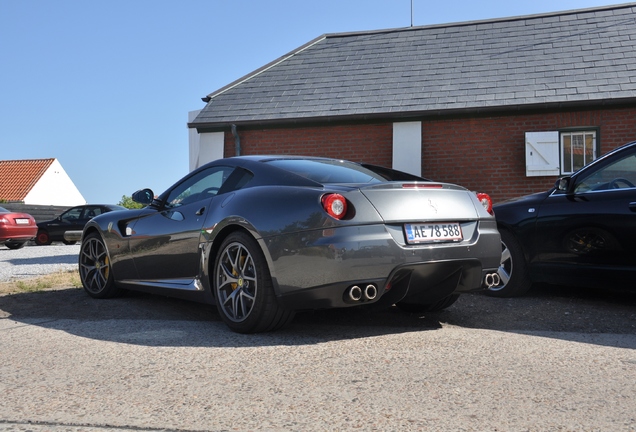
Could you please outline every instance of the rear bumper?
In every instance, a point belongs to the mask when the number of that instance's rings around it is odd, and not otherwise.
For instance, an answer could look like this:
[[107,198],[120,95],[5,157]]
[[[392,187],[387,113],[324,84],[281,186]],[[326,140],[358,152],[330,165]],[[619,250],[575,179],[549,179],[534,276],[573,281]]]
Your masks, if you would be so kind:
[[[351,280],[332,284],[291,291],[279,297],[280,305],[288,309],[316,309],[349,307],[367,304],[376,304],[387,307],[399,301],[406,300],[412,303],[425,304],[433,304],[449,295],[482,290],[485,275],[497,269],[484,269],[479,261],[474,259],[416,263],[398,266],[385,278]],[[364,295],[358,300],[353,300],[349,293],[353,287],[359,287],[363,290],[371,284],[377,291],[377,297],[368,300]]]
[[27,241],[32,239],[36,237],[37,231],[37,227],[29,226],[25,227],[21,226],[5,226],[0,233],[0,243],[8,240]]
[[[270,267],[279,300],[284,307],[292,309],[305,308],[313,309],[356,306],[362,303],[380,303],[389,305],[406,298],[410,301],[424,304],[433,303],[451,294],[478,290],[482,288],[485,275],[497,270],[500,262],[501,252],[500,238],[494,220],[476,223],[464,242],[413,246],[405,244],[401,228],[382,225],[357,226],[279,236],[265,241],[269,252]],[[348,292],[352,286],[365,287],[368,283],[377,286],[378,295],[372,300],[351,301]]]

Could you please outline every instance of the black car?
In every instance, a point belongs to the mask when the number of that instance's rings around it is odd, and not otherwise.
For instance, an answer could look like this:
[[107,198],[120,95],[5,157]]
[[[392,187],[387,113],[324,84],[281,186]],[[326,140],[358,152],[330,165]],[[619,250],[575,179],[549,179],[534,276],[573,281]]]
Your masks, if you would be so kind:
[[245,156],[218,160],[196,169],[159,196],[149,189],[140,190],[132,196],[144,209],[113,212],[93,218],[83,230],[79,261],[80,278],[87,293],[96,298],[114,297],[126,289],[149,292],[216,304],[221,317],[231,330],[243,333],[270,331],[286,326],[297,310],[355,307],[372,304],[376,307],[396,307],[411,312],[435,311],[450,307],[461,293],[479,290],[497,277],[501,244],[489,197],[452,184],[436,182],[386,168],[333,159],[292,156]]
[[501,235],[503,252],[499,274],[501,281],[488,289],[489,294],[503,297],[516,296],[524,293],[536,282],[618,290],[636,290],[636,171],[636,142],[632,142],[610,152],[571,175],[559,179],[553,188],[547,191],[514,199],[494,206],[499,231]]
[[63,238],[66,231],[81,231],[89,220],[98,215],[112,211],[119,210],[126,210],[126,208],[118,205],[102,204],[92,204],[73,207],[67,210],[55,219],[37,223],[38,231],[34,242],[39,245],[48,245],[55,241],[61,241],[67,244],[75,244],[75,241],[68,241]]

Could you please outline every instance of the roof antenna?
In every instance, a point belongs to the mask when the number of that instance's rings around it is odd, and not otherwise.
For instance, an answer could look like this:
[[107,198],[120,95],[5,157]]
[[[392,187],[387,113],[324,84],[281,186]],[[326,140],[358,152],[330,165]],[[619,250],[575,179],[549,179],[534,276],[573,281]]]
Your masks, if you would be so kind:
[[411,27],[413,27],[413,0],[411,0]]

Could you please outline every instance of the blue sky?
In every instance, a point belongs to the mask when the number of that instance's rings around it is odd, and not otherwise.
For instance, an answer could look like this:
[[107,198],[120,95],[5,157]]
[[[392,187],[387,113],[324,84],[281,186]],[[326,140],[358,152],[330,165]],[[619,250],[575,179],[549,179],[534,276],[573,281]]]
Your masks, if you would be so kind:
[[411,26],[411,3],[414,26],[488,19],[601,6],[621,2],[597,0],[482,0],[430,1],[418,0],[201,0],[0,0],[0,160],[57,158],[88,202],[118,203],[122,196],[144,187],[150,187],[160,193],[188,172],[188,146],[187,113],[203,107],[202,97],[323,34],[404,27]]

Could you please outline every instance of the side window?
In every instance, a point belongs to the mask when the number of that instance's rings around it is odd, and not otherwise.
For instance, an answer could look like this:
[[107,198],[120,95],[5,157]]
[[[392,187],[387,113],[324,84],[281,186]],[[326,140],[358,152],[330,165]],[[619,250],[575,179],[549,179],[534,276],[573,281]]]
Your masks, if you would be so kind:
[[91,219],[101,213],[101,212],[98,207],[86,207],[86,209],[83,214],[82,219]]
[[167,197],[165,205],[168,208],[172,208],[213,197],[218,193],[222,186],[234,169],[231,167],[213,167],[202,171],[186,179],[172,190]]
[[632,154],[624,157],[613,163],[602,168],[579,180],[575,188],[575,193],[581,193],[589,191],[597,191],[630,188],[634,188],[636,184],[636,154]]
[[61,215],[61,219],[65,221],[74,221],[80,219],[83,209],[82,207],[78,208],[74,208],[67,211]]

